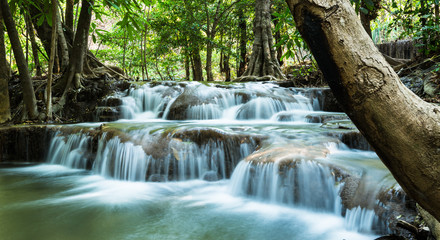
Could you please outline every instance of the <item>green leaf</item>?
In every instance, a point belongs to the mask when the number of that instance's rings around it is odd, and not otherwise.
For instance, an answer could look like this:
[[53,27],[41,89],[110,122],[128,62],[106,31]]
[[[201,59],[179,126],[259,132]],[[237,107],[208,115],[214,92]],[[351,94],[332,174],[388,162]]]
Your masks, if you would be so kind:
[[43,15],[41,15],[38,20],[37,23],[38,26],[41,26],[43,23],[45,19],[45,16]]
[[368,9],[362,7],[361,6],[359,10],[363,13],[366,14],[370,13],[369,12]]

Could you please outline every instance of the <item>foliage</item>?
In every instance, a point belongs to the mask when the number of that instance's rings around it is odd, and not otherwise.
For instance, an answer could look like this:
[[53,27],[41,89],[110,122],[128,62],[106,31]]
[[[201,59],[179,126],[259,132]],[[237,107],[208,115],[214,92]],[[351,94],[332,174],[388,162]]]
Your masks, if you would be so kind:
[[378,39],[382,39],[391,40],[396,38],[399,39],[414,39],[417,43],[417,45],[423,54],[427,55],[434,52],[438,52],[440,49],[439,35],[440,36],[439,20],[435,13],[435,9],[438,8],[439,0],[409,1],[393,0],[384,1],[384,8],[380,14],[376,28],[377,30],[376,35]]
[[[157,79],[185,79],[191,68],[194,55],[199,51],[203,66],[207,64],[208,56],[212,54],[212,69],[216,80],[224,78],[224,67],[231,68],[233,78],[240,63],[240,40],[239,17],[246,17],[246,49],[249,54],[253,38],[252,31],[253,7],[254,1],[250,0],[166,0],[162,1],[150,0],[96,0],[93,7],[94,19],[91,23],[89,49],[107,64],[121,66],[130,77]],[[438,19],[434,16],[432,5],[437,4],[439,0],[425,0],[426,5],[422,6],[423,1],[383,0],[350,0],[358,13],[369,14],[378,13],[378,20],[373,23],[373,39],[377,42],[402,38],[412,38],[418,41],[425,53],[435,52],[440,48]],[[313,68],[300,68],[298,75],[305,75],[317,68],[314,60],[296,28],[291,14],[282,0],[273,0],[273,11],[274,33],[280,33],[275,46],[282,49],[281,61],[289,65],[303,66],[299,63],[311,60]],[[15,13],[15,17],[23,46],[29,46],[27,33],[23,17],[29,9],[23,4],[31,4],[42,9],[41,13],[35,17],[37,24],[51,23],[51,0],[42,0],[40,5],[36,1],[14,0],[9,2]],[[47,66],[46,54],[41,50],[39,56],[42,66]],[[29,66],[31,70],[34,64],[29,50],[24,50],[29,52]],[[60,1],[60,14],[64,11],[66,1]],[[75,0],[76,12],[80,10],[79,1]],[[10,58],[13,68],[15,68],[13,58]],[[41,43],[38,39],[37,43],[42,50]]]

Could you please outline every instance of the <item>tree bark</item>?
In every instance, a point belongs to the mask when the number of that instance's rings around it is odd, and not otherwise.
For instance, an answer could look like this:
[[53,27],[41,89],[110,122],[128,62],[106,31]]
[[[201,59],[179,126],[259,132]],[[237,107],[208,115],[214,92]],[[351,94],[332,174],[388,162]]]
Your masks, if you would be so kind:
[[271,26],[271,14],[270,10],[271,4],[271,0],[255,0],[255,14],[253,30],[255,39],[254,40],[253,48],[248,67],[242,76],[255,76],[259,77],[268,75],[280,79],[285,79],[284,75],[281,71],[280,66],[276,57],[276,52],[274,47]]
[[65,24],[69,29],[73,31],[74,25],[73,27],[74,17],[74,0],[66,0],[65,13]]
[[8,81],[10,77],[10,73],[6,57],[5,39],[4,32],[4,25],[2,15],[0,10],[0,102],[3,104],[0,104],[0,124],[10,120],[11,116],[10,107],[8,87]]
[[246,63],[247,63],[246,59],[247,47],[247,42],[248,38],[247,35],[247,26],[246,19],[244,15],[243,7],[241,4],[238,9],[238,18],[239,22],[238,25],[240,33],[239,46],[240,55],[239,62],[239,66],[237,74],[237,78],[238,77],[242,76],[246,69]]
[[65,75],[66,79],[65,88],[64,94],[72,87],[72,84],[74,88],[80,88],[81,84],[81,74],[83,70],[85,54],[86,54],[88,43],[88,37],[91,21],[92,11],[91,7],[93,6],[94,2],[93,0],[82,0],[82,5],[78,22],[78,24],[70,56],[70,60],[69,64],[68,69]]
[[58,17],[57,0],[52,0],[52,30],[51,49],[50,58],[49,56],[48,78],[46,88],[46,115],[48,120],[52,120],[52,92],[53,72],[53,68],[57,43],[57,30],[58,26],[57,21]]
[[[61,72],[62,72],[68,67],[69,63],[69,47],[63,29],[62,23],[59,15],[57,10],[57,17],[55,20],[57,24],[56,30],[57,32],[57,37],[56,35],[58,46],[58,56],[60,57],[61,61]],[[53,32],[52,34],[52,40],[53,38]]]
[[440,219],[440,107],[425,102],[404,86],[397,75],[379,52],[370,38],[363,28],[353,8],[348,0],[286,0],[300,32],[310,48],[331,89],[347,114],[374,148],[381,159],[407,194],[415,200],[438,220]]
[[[282,45],[278,45],[276,48],[276,59],[277,59],[280,66],[284,65],[283,64],[283,62],[281,59],[283,55],[283,47]],[[274,35],[275,43],[278,44],[281,42],[281,32],[279,28],[275,33]],[[272,18],[275,26],[278,25],[279,21],[276,17],[272,15]]]
[[23,98],[24,102],[28,115],[30,119],[35,119],[38,117],[38,113],[34,91],[26,60],[22,49],[16,26],[11,13],[7,0],[0,0],[0,5],[4,22],[6,27],[17,65],[19,72],[19,76],[23,93]]
[[36,74],[36,76],[41,76],[42,74],[41,63],[40,65],[38,50],[38,46],[35,37],[34,28],[33,28],[31,20],[29,14],[25,14],[25,21],[28,33],[29,33],[29,35],[31,43],[32,53],[35,66]]
[[193,80],[196,81],[203,81],[203,72],[202,63],[200,55],[200,50],[197,45],[194,49],[192,49],[193,68],[194,72],[193,73]]

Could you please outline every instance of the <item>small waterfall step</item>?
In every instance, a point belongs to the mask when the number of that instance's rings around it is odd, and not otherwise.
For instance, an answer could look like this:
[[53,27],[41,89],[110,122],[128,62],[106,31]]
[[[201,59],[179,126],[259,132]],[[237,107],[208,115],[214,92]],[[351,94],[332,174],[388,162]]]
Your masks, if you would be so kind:
[[[403,192],[394,180],[387,180],[391,177],[384,166],[366,170],[357,165],[349,165],[333,160],[333,158],[340,158],[340,152],[334,154],[334,147],[316,145],[305,147],[299,144],[295,147],[291,145],[271,147],[261,149],[245,158],[237,167],[231,179],[231,191],[235,194],[241,196],[248,196],[263,201],[272,203],[298,207],[320,212],[328,212],[345,217],[345,226],[349,230],[367,233],[388,234],[393,230],[398,229],[396,219],[398,215],[409,216],[415,213],[415,204],[407,205]],[[368,161],[368,156],[359,151],[359,158]],[[393,213],[389,212],[390,207],[394,209]],[[401,207],[395,208],[398,204]],[[349,150],[352,154],[354,150]]]
[[[202,128],[144,129],[125,132],[102,124],[99,128],[90,128],[60,129],[51,140],[48,157],[48,163],[59,164],[73,168],[90,169],[96,173],[107,177],[131,181],[164,181],[197,179],[216,180],[229,178],[238,162],[259,147],[265,137],[256,135],[229,133],[219,129],[211,128]],[[69,133],[64,135],[63,130]]]

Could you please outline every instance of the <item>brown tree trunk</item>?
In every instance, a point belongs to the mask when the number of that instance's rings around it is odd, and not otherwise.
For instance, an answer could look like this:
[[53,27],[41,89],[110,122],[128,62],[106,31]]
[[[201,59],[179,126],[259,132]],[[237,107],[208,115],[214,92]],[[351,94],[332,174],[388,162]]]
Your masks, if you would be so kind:
[[65,13],[65,24],[69,29],[73,31],[74,25],[73,27],[74,17],[74,0],[66,0]]
[[[57,10],[57,16],[56,21],[57,25],[56,29],[57,33],[57,42],[59,47],[58,48],[58,54],[57,54],[60,59],[61,65],[60,67],[62,72],[68,67],[69,63],[69,47],[63,29],[62,23],[59,15]],[[52,40],[53,38],[53,32],[52,34]],[[51,48],[52,50],[52,45]]]
[[[276,48],[276,57],[280,66],[284,65],[283,64],[283,62],[281,59],[283,55],[283,47],[280,45],[279,44]],[[277,43],[278,45],[281,41],[281,32],[278,28],[275,33],[274,36],[276,45]],[[276,17],[272,15],[272,18],[275,26],[278,25],[279,21]]]
[[0,103],[1,101],[0,108],[0,123],[3,123],[7,121],[11,118],[10,106],[8,88],[8,81],[10,77],[10,73],[6,57],[5,39],[4,32],[4,25],[2,15],[0,10]]
[[28,14],[25,14],[25,21],[28,33],[30,38],[32,51],[34,63],[35,64],[36,76],[40,76],[42,75],[42,71],[40,61],[39,63],[38,45],[37,45],[35,36],[34,29],[31,22],[30,17]]
[[193,61],[193,70],[194,68],[193,79],[195,81],[203,81],[203,72],[202,63],[200,55],[200,49],[197,47],[196,46],[194,50],[193,48],[193,57],[192,55]]
[[[205,68],[207,76],[207,81],[214,81],[213,77],[212,68],[212,57],[213,47],[211,42],[209,42],[207,43],[206,54],[206,64]],[[214,39],[212,38],[214,37],[210,38],[208,39]]]
[[247,61],[246,62],[247,44],[247,28],[246,19],[244,15],[243,7],[241,4],[238,9],[238,17],[239,21],[238,25],[240,33],[239,46],[239,52],[240,50],[239,59],[239,66],[237,74],[237,78],[238,77],[242,76],[246,69],[246,65]]
[[280,66],[276,57],[276,52],[274,47],[271,26],[271,15],[270,10],[271,4],[271,0],[255,0],[255,14],[253,30],[255,39],[254,40],[253,48],[248,67],[244,73],[242,78],[248,76],[254,77],[271,76],[277,79],[285,79],[284,75],[281,71]]
[[295,19],[297,27],[310,48],[331,89],[347,114],[374,148],[379,156],[408,195],[415,200],[438,220],[440,219],[440,107],[425,102],[404,86],[397,75],[383,57],[364,30],[353,8],[348,0],[286,0]]
[[93,6],[94,2],[93,0],[82,0],[82,5],[78,22],[78,24],[73,44],[70,56],[70,60],[69,64],[68,69],[65,75],[66,82],[65,83],[65,91],[63,95],[73,86],[75,88],[81,88],[81,74],[83,70],[85,54],[86,54],[88,42],[88,37],[91,21],[92,11],[91,7]]
[[188,81],[190,80],[190,61],[187,51],[185,51],[185,57],[184,61],[185,67],[185,80]]
[[26,109],[30,119],[35,119],[38,117],[38,113],[34,91],[26,60],[25,59],[18,34],[7,0],[0,0],[0,6],[2,13],[3,19],[7,30],[11,45],[13,50],[19,73],[20,80],[23,93],[23,98]]

